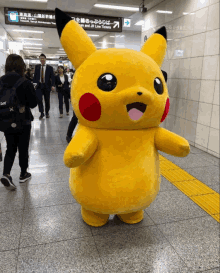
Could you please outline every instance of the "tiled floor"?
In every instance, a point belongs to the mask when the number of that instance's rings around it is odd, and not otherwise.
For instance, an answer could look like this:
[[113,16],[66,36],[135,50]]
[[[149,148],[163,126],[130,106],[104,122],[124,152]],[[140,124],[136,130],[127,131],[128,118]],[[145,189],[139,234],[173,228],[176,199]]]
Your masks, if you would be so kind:
[[[52,93],[51,98],[51,104],[50,119],[38,120],[39,115],[37,107],[33,111],[35,119],[32,125],[32,132],[30,150],[30,163],[29,170],[32,174],[32,179],[25,184],[19,184],[18,180],[20,172],[17,156],[11,174],[17,187],[17,191],[9,192],[0,184],[0,272],[7,273],[17,272],[54,273],[80,272],[85,273],[132,273],[136,272],[141,273],[180,273],[200,272],[215,273],[219,272],[219,223],[210,216],[162,176],[161,189],[156,199],[145,211],[145,217],[143,221],[134,225],[127,225],[111,215],[108,225],[99,228],[91,227],[84,223],[81,217],[80,206],[73,198],[69,190],[68,182],[69,170],[63,163],[63,154],[67,144],[65,139],[67,128],[72,115],[59,120],[57,93]],[[185,158],[179,158],[160,153],[173,162],[219,193],[219,160],[212,156],[191,146],[191,153]],[[6,145],[4,136],[1,141],[4,155]]]

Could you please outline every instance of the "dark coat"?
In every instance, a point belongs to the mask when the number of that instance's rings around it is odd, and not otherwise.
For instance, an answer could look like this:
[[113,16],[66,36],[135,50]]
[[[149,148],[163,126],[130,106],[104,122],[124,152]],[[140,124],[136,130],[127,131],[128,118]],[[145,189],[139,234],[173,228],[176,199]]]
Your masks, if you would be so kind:
[[[32,83],[28,80],[27,80],[24,82],[17,88],[16,93],[18,99],[21,105],[25,105],[25,119],[28,123],[28,121],[32,121],[35,119],[34,118],[31,112],[30,108],[34,109],[37,105],[37,99],[36,95],[35,90]],[[15,72],[8,72],[8,73],[1,77],[0,79],[3,83],[7,83],[8,85],[8,87],[13,87],[13,86],[21,77],[20,75]]]
[[25,78],[32,82],[33,82],[33,79],[26,74],[25,73]]
[[[46,65],[45,78],[45,84],[48,90],[51,90],[51,86],[56,86],[54,85],[55,79],[53,69],[53,67],[49,65]],[[33,83],[37,83],[37,88],[38,88],[40,81],[41,75],[40,71],[41,73],[41,65],[36,65],[35,67],[35,71],[33,81]]]
[[[65,73],[64,75],[64,79],[65,78],[64,84],[63,85],[62,83],[60,79],[60,76],[59,75],[55,76],[55,84],[57,88],[57,91],[63,94],[66,93],[70,92],[68,77]],[[58,87],[58,85],[61,85],[62,84],[62,86],[63,87]]]

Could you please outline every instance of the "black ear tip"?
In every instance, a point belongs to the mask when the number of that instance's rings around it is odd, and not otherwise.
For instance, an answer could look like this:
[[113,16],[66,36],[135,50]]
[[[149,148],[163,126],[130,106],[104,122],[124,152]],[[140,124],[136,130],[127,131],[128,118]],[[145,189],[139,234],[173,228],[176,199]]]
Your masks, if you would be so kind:
[[156,33],[160,34],[161,35],[167,40],[167,34],[166,27],[164,26],[162,27],[155,32]]
[[55,8],[55,15],[57,30],[60,38],[62,33],[62,32],[66,24],[71,20],[73,19],[68,15],[59,9],[57,8]]
[[166,72],[162,70],[161,70],[165,79],[165,82],[167,82],[167,72]]
[[55,9],[55,18],[56,18],[62,14],[62,11],[60,9],[56,8]]

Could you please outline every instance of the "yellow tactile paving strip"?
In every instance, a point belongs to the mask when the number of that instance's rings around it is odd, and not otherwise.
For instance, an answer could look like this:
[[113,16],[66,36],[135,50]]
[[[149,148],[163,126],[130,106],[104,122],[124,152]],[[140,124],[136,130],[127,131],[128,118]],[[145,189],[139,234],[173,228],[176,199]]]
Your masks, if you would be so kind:
[[194,202],[204,210],[217,221],[220,223],[220,208],[219,210],[220,197],[219,193],[213,190],[203,183],[191,175],[187,173],[187,172],[164,157],[159,154],[161,174],[163,176],[176,187],[186,195]]

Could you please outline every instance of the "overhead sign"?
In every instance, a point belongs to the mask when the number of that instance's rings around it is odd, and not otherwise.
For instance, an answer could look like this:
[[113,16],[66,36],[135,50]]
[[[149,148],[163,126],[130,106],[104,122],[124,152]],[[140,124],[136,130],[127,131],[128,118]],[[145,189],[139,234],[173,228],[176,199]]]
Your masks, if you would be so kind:
[[[5,20],[5,24],[14,25],[28,26],[43,27],[56,28],[55,15],[55,11],[49,10],[48,11],[23,9],[15,8],[4,8]],[[66,12],[72,19],[79,23],[84,30],[98,31],[115,32],[122,32],[122,17],[110,17],[78,13],[72,13]]]
[[124,27],[131,27],[131,19],[124,19]]

